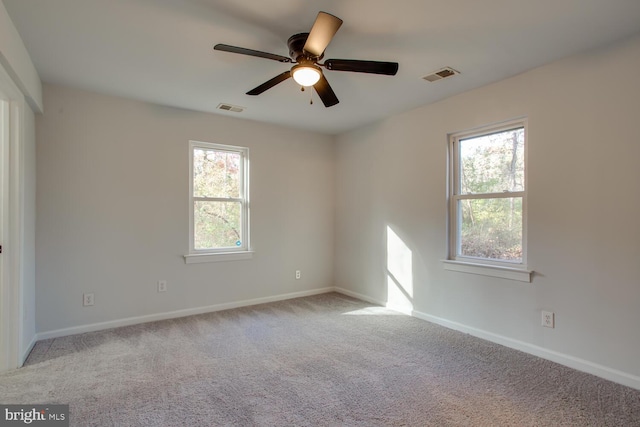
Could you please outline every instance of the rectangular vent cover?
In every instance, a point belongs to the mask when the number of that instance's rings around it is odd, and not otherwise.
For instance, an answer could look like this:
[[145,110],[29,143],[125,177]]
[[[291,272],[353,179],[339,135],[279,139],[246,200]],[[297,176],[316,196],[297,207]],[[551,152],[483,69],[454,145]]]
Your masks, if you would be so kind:
[[235,105],[220,103],[217,107],[217,109],[234,112],[239,113],[243,111],[244,111],[245,107],[235,106]]
[[460,73],[452,68],[448,67],[441,69],[422,78],[430,82],[433,82],[447,78]]

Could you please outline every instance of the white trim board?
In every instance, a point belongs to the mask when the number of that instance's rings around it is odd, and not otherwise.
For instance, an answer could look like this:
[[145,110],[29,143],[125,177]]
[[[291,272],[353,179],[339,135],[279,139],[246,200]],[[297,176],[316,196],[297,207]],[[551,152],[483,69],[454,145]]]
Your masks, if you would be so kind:
[[0,236],[4,248],[0,268],[0,371],[17,368],[20,364],[24,322],[23,313],[23,288],[24,284],[22,272],[23,263],[22,252],[24,232],[23,215],[24,189],[23,160],[24,131],[23,127],[24,105],[24,97],[0,63],[0,112],[2,121],[0,139]]
[[32,339],[22,354],[19,361],[19,366],[22,367],[26,361],[33,348],[38,340],[38,339],[37,335],[34,335]]
[[126,318],[60,329],[36,333],[36,340],[48,339],[83,333],[115,328],[150,322],[177,318],[218,311],[273,302],[327,293],[335,291],[333,287],[328,287],[307,291],[303,291],[291,293],[234,302],[225,303],[161,313]]
[[385,306],[386,302],[378,300],[362,294],[338,287],[334,287],[332,290],[350,297],[381,306]]
[[551,350],[528,343],[451,321],[414,310],[412,316],[441,326],[461,332],[495,343],[530,354],[541,358],[555,362],[573,369],[591,374],[626,386],[640,390],[640,377],[572,356]]

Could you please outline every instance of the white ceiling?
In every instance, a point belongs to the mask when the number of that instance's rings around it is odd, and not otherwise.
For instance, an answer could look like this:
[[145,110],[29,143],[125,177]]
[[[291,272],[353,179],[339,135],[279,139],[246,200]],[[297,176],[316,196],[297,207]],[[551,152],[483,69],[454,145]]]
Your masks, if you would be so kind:
[[[630,36],[640,31],[640,0],[315,0],[3,0],[44,82],[60,84],[172,106],[285,125],[330,134],[336,134],[396,113],[511,76],[562,57]],[[341,102],[337,106],[325,108],[315,94],[315,104],[309,105],[310,91],[302,92],[291,79],[256,97],[244,93],[287,69],[289,65],[265,59],[214,51],[213,44],[222,43],[288,56],[287,38],[295,33],[308,32],[319,9],[343,18],[344,23],[327,49],[324,58],[399,61],[399,71],[395,77],[333,71],[324,72]],[[445,66],[450,66],[460,71],[460,75],[434,83],[425,82],[422,77]],[[247,107],[243,113],[222,112],[215,108],[221,102]]]

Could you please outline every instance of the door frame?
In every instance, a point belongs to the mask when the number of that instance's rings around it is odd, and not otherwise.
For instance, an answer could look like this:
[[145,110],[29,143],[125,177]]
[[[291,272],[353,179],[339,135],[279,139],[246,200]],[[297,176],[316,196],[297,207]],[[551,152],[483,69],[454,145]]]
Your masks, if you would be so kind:
[[22,248],[23,224],[22,217],[24,204],[22,170],[23,147],[22,140],[23,136],[24,96],[0,63],[0,86],[1,118],[3,122],[0,128],[0,209],[0,241],[2,245],[2,254],[0,254],[0,371],[18,368],[22,363],[21,351],[23,336],[23,305]]

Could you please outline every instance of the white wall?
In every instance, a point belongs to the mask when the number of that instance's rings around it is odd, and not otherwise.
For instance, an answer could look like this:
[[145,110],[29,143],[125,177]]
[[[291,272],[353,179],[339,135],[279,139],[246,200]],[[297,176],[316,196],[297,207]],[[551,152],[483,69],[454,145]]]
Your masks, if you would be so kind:
[[[127,318],[320,289],[333,286],[334,175],[334,145],[331,137],[233,118],[170,108],[57,86],[44,85],[45,114],[37,118],[37,331],[42,332]],[[250,147],[251,243],[256,255],[251,260],[186,265],[182,256],[188,251],[188,143],[189,139]],[[82,295],[85,291],[95,293],[95,307],[82,307]],[[168,292],[157,294],[157,280],[168,280]],[[302,269],[302,280],[295,280],[295,269]]]
[[[387,276],[386,231],[389,226],[411,250],[413,306],[418,315],[561,361],[588,370],[640,388],[640,342],[637,331],[640,324],[640,229],[638,222],[640,207],[640,139],[637,126],[640,115],[640,37],[597,51],[575,56],[500,82],[401,114],[340,136],[337,143],[337,164],[336,285],[377,301],[388,300]],[[442,261],[447,256],[447,134],[522,116],[528,117],[528,194],[529,267],[536,271],[531,284],[443,270]],[[541,309],[556,312],[556,329],[540,327]]]

